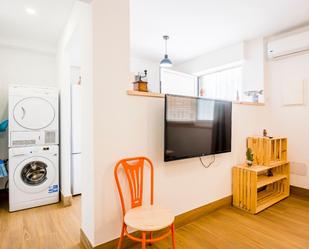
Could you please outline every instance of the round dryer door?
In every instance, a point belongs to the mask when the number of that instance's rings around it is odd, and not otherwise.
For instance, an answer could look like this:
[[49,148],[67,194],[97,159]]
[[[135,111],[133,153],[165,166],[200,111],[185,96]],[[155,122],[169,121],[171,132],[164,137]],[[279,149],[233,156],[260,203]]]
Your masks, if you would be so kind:
[[26,129],[35,130],[43,129],[47,127],[52,123],[55,118],[55,111],[52,105],[46,100],[42,98],[38,97],[28,97],[30,98],[25,98],[19,101],[15,106],[13,111],[13,115],[16,122],[22,127]]
[[16,168],[14,174],[14,180],[15,184],[21,191],[29,193],[40,192],[45,190],[48,191],[48,189],[53,183],[57,174],[56,173],[56,169],[54,165],[53,165],[51,161],[43,157],[32,157],[20,163]]

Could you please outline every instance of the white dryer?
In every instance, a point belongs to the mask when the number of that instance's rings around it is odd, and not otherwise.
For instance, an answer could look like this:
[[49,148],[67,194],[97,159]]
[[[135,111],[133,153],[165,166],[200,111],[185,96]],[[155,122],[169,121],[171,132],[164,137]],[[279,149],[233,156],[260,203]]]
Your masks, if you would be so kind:
[[59,155],[57,144],[50,146],[43,146],[19,148],[9,148],[9,211],[14,211],[49,204],[59,202],[59,169],[58,165]]
[[16,147],[49,144],[59,144],[58,132],[59,128],[58,122],[59,120],[58,113],[58,92],[57,88],[45,87],[10,85],[9,90],[9,147]]

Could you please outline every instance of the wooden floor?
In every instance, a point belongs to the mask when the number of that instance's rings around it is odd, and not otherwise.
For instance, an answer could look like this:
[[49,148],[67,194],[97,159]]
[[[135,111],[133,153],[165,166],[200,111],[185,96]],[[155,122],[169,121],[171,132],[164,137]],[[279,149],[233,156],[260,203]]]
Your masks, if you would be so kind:
[[[232,207],[221,209],[176,230],[176,237],[177,249],[263,249],[309,249],[309,199],[304,199],[293,196],[288,198],[257,215],[252,215]],[[171,240],[166,240],[155,244],[150,248],[155,249],[159,248],[164,249],[171,248]],[[135,246],[129,249],[140,249],[140,246]]]
[[[253,248],[276,249],[309,249],[309,199],[293,196],[255,216],[232,207],[219,210],[213,213],[180,228],[176,230],[176,237],[177,249],[249,249]],[[59,204],[51,205],[8,214],[7,207],[7,202],[0,201],[0,249],[79,249],[84,248],[79,244],[80,210],[80,198],[76,196],[73,200],[73,206],[64,208]],[[148,248],[157,249],[171,249],[170,239],[159,242]],[[129,249],[141,249],[140,244]]]
[[0,204],[0,249],[78,249],[82,248],[79,242],[80,236],[80,197],[73,197],[73,206],[67,207],[62,207],[61,204],[55,204],[16,212],[10,213],[8,211],[8,205],[7,196],[1,193]]

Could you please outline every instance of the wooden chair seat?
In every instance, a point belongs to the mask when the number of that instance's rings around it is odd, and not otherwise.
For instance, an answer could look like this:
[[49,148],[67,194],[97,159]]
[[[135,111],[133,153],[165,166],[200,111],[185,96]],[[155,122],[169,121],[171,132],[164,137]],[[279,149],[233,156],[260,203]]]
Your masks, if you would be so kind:
[[156,206],[151,205],[149,206],[142,206],[131,209],[125,214],[124,221],[127,226],[141,231],[148,232],[157,231],[169,227],[174,221],[175,217],[171,210],[165,208],[161,208]]

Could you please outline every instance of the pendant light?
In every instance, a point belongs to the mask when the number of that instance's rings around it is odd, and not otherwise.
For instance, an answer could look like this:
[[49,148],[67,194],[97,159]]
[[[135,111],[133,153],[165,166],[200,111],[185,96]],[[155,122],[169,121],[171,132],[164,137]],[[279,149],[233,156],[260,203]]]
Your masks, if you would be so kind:
[[169,36],[165,35],[166,36],[163,36],[164,41],[165,39],[165,53],[164,57],[161,61],[160,63],[160,67],[165,67],[163,68],[171,67],[173,66],[172,61],[168,58],[167,49],[167,41],[169,38]]

